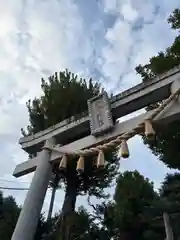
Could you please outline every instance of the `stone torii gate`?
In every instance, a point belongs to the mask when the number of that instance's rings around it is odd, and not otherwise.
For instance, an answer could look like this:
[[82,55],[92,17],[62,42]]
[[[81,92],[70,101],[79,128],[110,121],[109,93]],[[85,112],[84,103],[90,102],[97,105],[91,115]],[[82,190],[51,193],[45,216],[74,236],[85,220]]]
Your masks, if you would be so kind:
[[[60,162],[60,167],[66,165],[68,155],[76,155],[80,156],[77,166],[78,170],[83,170],[83,163],[85,155],[94,154],[98,154],[98,161],[97,166],[104,165],[103,152],[108,148],[120,145],[123,158],[129,155],[127,144],[128,139],[145,130],[147,138],[155,133],[152,126],[159,127],[176,120],[180,119],[180,100],[179,96],[180,88],[180,66],[179,66],[151,80],[150,80],[137,85],[109,99],[108,98],[106,92],[88,101],[88,107],[89,113],[80,119],[75,121],[73,117],[64,121],[45,130],[31,136],[21,138],[19,142],[22,146],[22,149],[34,157],[16,166],[13,175],[19,177],[35,171],[30,188],[25,199],[15,230],[11,239],[14,240],[32,240],[35,233],[38,221],[49,182],[52,175],[52,170],[55,163]],[[152,110],[124,122],[117,122],[116,119],[143,108],[150,104],[153,104],[164,99],[161,106],[157,109]]]

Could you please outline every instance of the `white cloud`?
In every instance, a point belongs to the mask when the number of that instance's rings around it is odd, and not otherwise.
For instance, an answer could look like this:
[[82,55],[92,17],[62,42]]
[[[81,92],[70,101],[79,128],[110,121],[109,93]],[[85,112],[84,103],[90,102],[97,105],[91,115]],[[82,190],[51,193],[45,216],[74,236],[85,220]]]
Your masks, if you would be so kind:
[[152,20],[153,16],[154,8],[155,8],[155,4],[153,1],[149,0],[145,1],[141,0],[135,0],[137,1],[131,0],[120,0],[122,1],[117,0],[113,1],[109,0],[104,0],[104,11],[113,14],[113,13],[117,15],[117,17],[120,13],[124,19],[129,21],[133,21],[137,19],[137,17],[142,17],[147,21]]
[[[150,57],[156,55],[159,51],[164,49],[172,43],[174,37],[177,33],[171,30],[167,22],[167,15],[164,9],[164,5],[156,6],[154,1],[144,1],[140,0],[134,1],[129,0],[127,1],[116,1],[112,2],[109,0],[104,0],[104,11],[116,15],[116,20],[113,26],[109,29],[107,31],[105,36],[108,43],[103,47],[102,52],[103,65],[102,70],[104,77],[108,79],[108,88],[113,89],[122,89],[122,84],[130,86],[137,84],[137,76],[135,76],[135,67],[139,64],[147,63]],[[128,74],[131,74],[132,79],[130,83]],[[178,6],[176,1],[173,1],[174,5]],[[133,72],[134,74],[135,81],[133,81]],[[169,11],[168,7],[166,11]],[[112,86],[112,82],[115,84]],[[112,87],[109,87],[110,84]]]
[[104,11],[107,12],[114,12],[117,7],[117,0],[111,0],[113,1],[108,0],[104,0]]
[[[0,11],[4,13],[0,15],[0,79],[0,97],[1,107],[0,112],[1,116],[0,123],[0,139],[3,149],[0,164],[0,176],[2,177],[12,173],[16,164],[27,160],[27,154],[23,153],[18,144],[18,140],[20,135],[20,128],[28,124],[28,115],[25,103],[28,99],[39,95],[41,91],[40,86],[40,80],[42,76],[46,77],[53,72],[61,70],[67,67],[84,72],[80,67],[82,60],[86,61],[89,57],[92,51],[89,47],[89,40],[84,35],[84,24],[78,11],[77,5],[69,0],[58,2],[60,1],[28,1],[24,5],[24,1],[19,1],[19,4],[13,4],[12,1],[0,1]],[[24,202],[25,192],[16,192],[18,203]],[[31,181],[33,174],[21,178],[20,181]],[[47,199],[45,206],[47,210]],[[6,195],[9,192],[5,191]],[[13,191],[11,194],[15,194]]]
[[126,3],[127,4],[123,4],[120,11],[123,16],[125,20],[132,22],[136,20],[138,16],[138,13],[136,9],[133,9],[131,5]]
[[69,67],[74,67],[78,68],[79,63],[83,59],[85,62],[87,58],[88,59],[91,53],[91,48],[90,50],[88,44],[88,39],[83,35],[84,29],[83,20],[79,14],[77,6],[71,1],[61,1],[61,3],[58,1],[54,1],[50,5],[48,1],[40,2],[39,0],[39,5],[37,1],[28,11],[27,24],[29,29],[28,32],[32,38],[29,45],[29,56],[28,62],[34,65],[35,63],[41,69],[49,69],[53,72],[58,70],[57,69]]
[[126,67],[127,62],[127,58],[129,54],[130,49],[133,43],[133,38],[131,34],[131,25],[118,19],[112,28],[108,30],[105,37],[109,44],[105,46],[102,50],[102,57],[104,61],[103,63],[102,70],[104,75],[111,80],[109,83],[112,87],[114,82],[117,82],[124,71]]

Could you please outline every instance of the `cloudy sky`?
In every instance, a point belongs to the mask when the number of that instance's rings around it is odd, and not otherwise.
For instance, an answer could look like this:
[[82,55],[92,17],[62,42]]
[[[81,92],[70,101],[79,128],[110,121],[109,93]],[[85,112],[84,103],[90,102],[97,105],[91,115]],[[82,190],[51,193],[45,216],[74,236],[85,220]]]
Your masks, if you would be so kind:
[[[12,173],[16,165],[21,162],[27,160],[27,155],[23,152],[18,144],[18,140],[20,136],[20,128],[26,126],[28,122],[28,116],[25,103],[28,99],[40,94],[40,77],[46,77],[52,73],[67,68],[84,77],[92,76],[95,80],[99,80],[106,88],[110,92],[116,93],[141,82],[140,77],[136,75],[134,69],[136,65],[147,62],[149,58],[172,43],[173,38],[177,33],[171,30],[167,23],[167,18],[174,8],[180,7],[179,0],[164,0],[158,1],[150,0],[38,0],[0,0],[0,117],[0,143],[1,147],[0,156],[0,186],[17,187],[28,187],[33,174],[18,179],[12,178]],[[144,146],[139,138],[130,139],[131,156],[129,160],[123,160],[121,164],[122,171],[136,169],[156,183],[154,187],[158,188],[166,173],[170,171],[152,155],[150,151]],[[4,191],[4,195],[13,194],[18,203],[22,205],[27,191],[9,191]],[[60,210],[64,192],[59,191],[56,199],[55,210]],[[47,211],[50,192],[48,192],[43,211]],[[78,205],[85,204],[85,200],[78,198]]]

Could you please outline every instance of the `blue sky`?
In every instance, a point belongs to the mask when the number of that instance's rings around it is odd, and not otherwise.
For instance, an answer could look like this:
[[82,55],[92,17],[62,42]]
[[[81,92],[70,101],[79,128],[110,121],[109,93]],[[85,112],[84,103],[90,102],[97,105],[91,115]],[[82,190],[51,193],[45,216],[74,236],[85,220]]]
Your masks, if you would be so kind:
[[[0,186],[28,186],[33,174],[17,179],[12,178],[12,173],[16,165],[21,162],[27,160],[27,155],[23,152],[18,144],[18,140],[20,136],[20,128],[26,126],[28,122],[28,117],[25,103],[28,99],[40,94],[40,77],[48,77],[51,73],[68,68],[83,77],[91,77],[100,81],[109,92],[117,93],[141,82],[140,77],[136,75],[134,69],[136,65],[146,63],[149,58],[172,43],[174,37],[177,33],[171,30],[166,20],[169,15],[176,7],[180,7],[179,0],[163,0],[159,1],[151,0],[71,0],[0,0],[0,101],[1,105],[0,112],[0,142],[1,146],[0,159]],[[127,160],[121,160],[121,170],[138,170],[144,175],[154,181],[155,187],[158,188],[166,173],[171,171],[159,162],[143,144],[140,138],[136,138],[130,140],[131,157]],[[26,192],[20,192],[4,191],[4,195],[13,194],[19,204],[23,203]],[[54,210],[60,210],[63,197],[63,191],[58,191]],[[48,209],[50,192],[48,191],[44,206],[44,212]],[[78,205],[86,203],[84,199],[78,198]],[[113,194],[113,189],[109,190]]]

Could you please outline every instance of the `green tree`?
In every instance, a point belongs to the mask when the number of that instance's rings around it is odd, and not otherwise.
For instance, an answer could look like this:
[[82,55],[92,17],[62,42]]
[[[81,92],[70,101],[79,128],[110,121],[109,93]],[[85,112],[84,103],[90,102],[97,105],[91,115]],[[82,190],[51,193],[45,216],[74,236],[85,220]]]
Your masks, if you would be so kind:
[[[180,125],[179,121],[168,124],[168,128],[158,128],[155,140],[150,142],[145,142],[156,156],[158,156],[160,160],[164,162],[168,167],[172,168],[176,168],[180,169],[180,150],[179,146],[180,136]],[[179,33],[170,47],[169,47],[163,52],[158,53],[158,55],[150,58],[149,63],[144,65],[140,65],[136,67],[136,71],[141,75],[143,81],[150,81],[154,77],[167,71],[180,64],[180,36]],[[170,17],[169,17],[168,21],[173,29],[179,30],[180,26],[180,10],[176,8]],[[148,106],[151,108],[156,106],[162,103],[158,103],[154,106]]]
[[[159,194],[154,191],[152,183],[146,178],[145,178],[136,171],[132,172],[127,171],[119,175],[115,192],[113,202],[103,203],[96,206],[92,206],[94,210],[93,212],[89,213],[82,207],[80,207],[74,216],[73,224],[71,227],[70,235],[72,240],[78,239],[87,240],[92,240],[96,239],[103,240],[111,240],[109,239],[119,240],[119,238],[123,240],[142,240],[165,240],[165,232],[163,218],[163,212],[169,212],[171,223],[176,240],[180,235],[179,226],[180,216],[179,212],[180,208],[179,201],[179,191],[180,175],[177,173],[172,175],[172,174],[167,175],[160,189]],[[55,240],[61,236],[59,232],[54,234],[49,237],[44,240]]]
[[[160,208],[160,199],[158,195],[153,188],[153,184],[146,178],[145,178],[136,171],[132,172],[127,171],[119,175],[117,180],[117,184],[114,197],[114,202],[106,204],[101,205],[97,207],[97,214],[98,216],[102,215],[102,219],[101,223],[109,238],[109,239],[136,240],[148,240],[152,239],[163,240],[165,236],[163,223],[162,218],[162,211]],[[160,221],[155,219],[161,214]]]
[[179,239],[180,233],[179,225],[180,219],[180,175],[179,173],[176,173],[172,174],[168,174],[165,178],[160,189],[160,195],[167,203],[167,210],[165,210],[169,213],[170,217],[171,224],[173,231],[173,232],[175,239]]
[[[103,231],[102,231],[101,227],[97,224],[97,216],[95,216],[87,212],[88,211],[82,206],[78,208],[78,209],[73,216],[73,223],[71,226],[69,233],[69,239],[74,240],[79,240],[77,239],[86,240],[109,240],[105,234],[107,232]],[[60,231],[53,231],[54,224],[56,221],[61,215],[60,213],[55,215],[47,224],[49,225],[45,232],[43,240],[53,240],[62,239],[62,232]]]
[[180,9],[175,9],[173,12],[172,16],[171,14],[170,16],[168,20],[168,21],[171,25],[173,29],[180,29]]
[[[41,86],[43,94],[38,98],[36,98],[27,102],[27,107],[29,115],[29,121],[30,123],[26,131],[22,128],[22,132],[24,136],[36,133],[62,121],[68,118],[77,119],[87,113],[87,100],[97,95],[103,91],[99,83],[95,82],[91,79],[87,81],[83,79],[80,79],[75,75],[67,70],[63,72],[56,73],[48,78],[48,82],[42,79]],[[65,197],[61,213],[64,217],[64,219],[74,213],[75,205],[77,196],[87,194],[96,196],[97,198],[102,197],[107,197],[103,190],[106,187],[110,186],[112,180],[115,176],[118,170],[118,160],[115,154],[107,153],[106,156],[107,164],[105,170],[98,171],[95,166],[95,158],[91,157],[89,160],[85,161],[85,170],[80,179],[76,172],[76,165],[77,159],[70,161],[65,172],[61,172],[59,176],[60,181],[65,187]],[[60,144],[64,144],[74,140],[70,138],[65,140]],[[55,168],[54,174],[59,174],[57,168]],[[84,136],[79,135],[79,138]]]
[[165,198],[170,202],[175,202],[179,203],[180,201],[180,175],[179,173],[175,173],[173,174],[167,174],[164,180],[160,189],[160,193],[161,197]]
[[17,221],[19,215],[20,209],[17,205],[13,197],[12,196],[6,197],[4,198],[2,193],[0,193],[0,207],[1,211],[0,218],[0,239],[9,240],[10,240]]
[[96,218],[90,214],[89,214],[85,208],[81,206],[76,213],[75,220],[73,225],[71,229],[71,238],[72,240],[79,239],[83,240],[102,239],[107,239],[105,238],[100,238],[101,235],[102,237],[102,233],[97,225],[94,221]]
[[[15,199],[12,196],[4,197],[2,192],[0,192],[0,239],[6,240],[10,240],[11,238],[18,219],[19,215],[21,209],[20,208],[16,203]],[[50,228],[45,221],[43,216],[42,214],[39,220],[37,230],[35,235],[34,240],[38,240],[42,239],[44,233],[48,232]]]
[[54,221],[54,219],[47,221],[46,220],[44,216],[44,214],[41,214],[39,219],[36,231],[34,238],[34,240],[42,240],[40,239],[44,240],[44,235],[48,234],[52,229]]
[[87,100],[92,97],[97,95],[101,91],[99,82],[93,83],[92,78],[88,82],[83,79],[78,79],[77,75],[75,75],[67,70],[62,72],[56,73],[48,78],[48,82],[41,78],[41,86],[43,93],[41,97],[30,100],[27,103],[27,109],[28,109],[30,125],[29,124],[27,128],[27,132],[22,129],[23,135],[30,135],[38,132],[54,125],[68,118],[73,117],[76,119],[87,113]]

